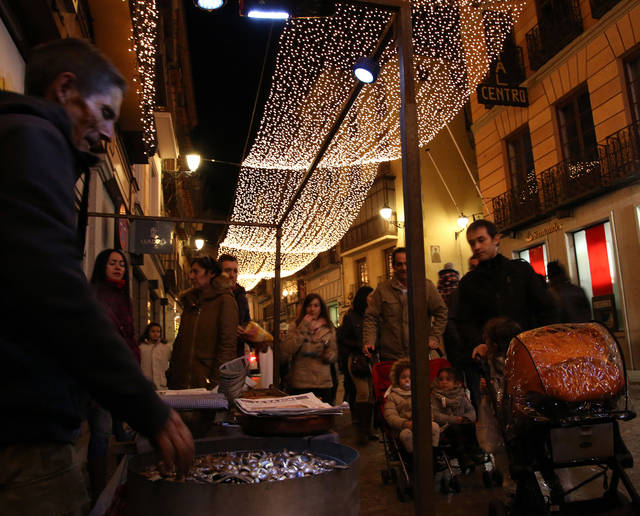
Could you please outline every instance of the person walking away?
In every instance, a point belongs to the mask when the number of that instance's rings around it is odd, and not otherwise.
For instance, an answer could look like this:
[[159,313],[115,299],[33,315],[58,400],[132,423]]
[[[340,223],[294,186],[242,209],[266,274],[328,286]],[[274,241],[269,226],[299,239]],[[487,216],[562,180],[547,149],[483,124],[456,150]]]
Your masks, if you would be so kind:
[[290,328],[282,344],[282,354],[283,360],[291,360],[288,382],[288,393],[293,395],[312,392],[319,398],[326,402],[331,403],[332,380],[331,371],[331,364],[336,363],[337,357],[336,332],[330,320],[325,303],[318,294],[311,293],[306,296],[304,300],[294,328]]
[[[365,313],[363,328],[363,353],[369,358],[375,349],[379,352],[381,360],[396,360],[409,355],[409,325],[407,289],[407,270],[406,249],[402,247],[395,249],[392,254],[393,277],[389,280],[381,282],[372,294]],[[430,323],[428,343],[424,343],[427,349],[439,349],[443,352],[442,337],[447,321],[447,307],[431,280],[425,279],[426,283],[427,303],[427,319]]]
[[344,375],[345,398],[349,403],[352,415],[358,426],[359,442],[363,445],[367,443],[371,434],[371,423],[373,411],[373,391],[369,359],[362,354],[362,336],[364,315],[367,305],[367,298],[373,291],[373,287],[364,286],[359,288],[354,297],[351,309],[344,315],[342,325],[337,329],[339,360],[340,367]]
[[[133,318],[131,299],[129,295],[129,280],[128,267],[125,255],[121,250],[107,249],[99,253],[96,258],[92,275],[90,280],[96,296],[120,335],[124,339],[136,361],[140,363],[140,351],[134,335]],[[106,485],[107,479],[107,466],[109,439],[112,431],[118,441],[122,442],[131,440],[135,437],[134,433],[125,429],[121,421],[112,417],[110,413],[95,402],[92,402],[89,412],[89,422],[90,436],[87,455],[88,469],[92,487],[92,500],[96,500]]]
[[580,323],[592,321],[591,307],[588,299],[583,289],[579,286],[572,284],[567,275],[565,268],[557,260],[547,263],[547,274],[549,281],[549,286],[548,290],[553,299],[558,310],[558,322],[565,323]]
[[232,292],[231,281],[227,275],[222,273],[219,263],[209,256],[195,258],[192,262],[189,276],[193,287],[181,295],[181,302],[183,309],[179,331],[173,346],[167,377],[167,381],[169,389],[212,388],[217,387],[219,380],[219,369],[221,365],[237,357],[237,341],[238,311],[237,304]]
[[[99,160],[94,154],[113,138],[126,83],[121,74],[94,46],[83,40],[68,38],[33,47],[25,72],[25,96],[0,90],[0,153],[4,158],[0,164],[0,238],[4,249],[0,274],[4,294],[0,300],[0,356],[0,411],[5,415],[0,430],[0,504],[2,515],[31,514],[57,516],[81,512],[90,500],[75,445],[90,397],[157,445],[168,467],[176,464],[178,472],[186,472],[194,456],[193,438],[179,416],[159,399],[152,385],[146,380],[127,345],[95,297],[82,270],[90,166]],[[76,211],[74,187],[80,174],[86,178],[79,215]]]
[[145,377],[152,381],[157,390],[167,390],[166,372],[168,368],[171,355],[171,348],[168,343],[162,340],[162,329],[159,323],[151,322],[146,328],[140,339],[141,367]]

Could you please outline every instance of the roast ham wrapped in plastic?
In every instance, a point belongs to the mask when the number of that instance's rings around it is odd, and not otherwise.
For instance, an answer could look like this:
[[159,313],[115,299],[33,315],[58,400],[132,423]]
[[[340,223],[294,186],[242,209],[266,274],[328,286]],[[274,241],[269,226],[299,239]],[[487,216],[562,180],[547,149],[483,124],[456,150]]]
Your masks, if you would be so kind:
[[526,412],[527,400],[532,399],[532,395],[567,403],[604,402],[615,398],[625,391],[625,378],[623,362],[618,345],[607,329],[596,323],[584,323],[582,324],[556,324],[523,332],[513,339],[508,350],[505,366],[505,375],[507,386],[507,392],[512,401],[514,409]]

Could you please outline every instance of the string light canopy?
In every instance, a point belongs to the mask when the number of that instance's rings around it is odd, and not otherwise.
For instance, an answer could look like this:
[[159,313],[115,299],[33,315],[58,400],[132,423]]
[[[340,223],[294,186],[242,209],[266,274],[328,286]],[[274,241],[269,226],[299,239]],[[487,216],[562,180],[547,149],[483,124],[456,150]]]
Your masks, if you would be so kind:
[[135,52],[138,64],[138,77],[133,78],[137,85],[137,91],[142,129],[142,139],[147,156],[153,156],[157,148],[157,136],[154,116],[156,92],[156,59],[158,12],[156,0],[130,0],[129,3],[132,22],[131,51]]
[[[391,15],[386,11],[369,6],[337,2],[335,16],[325,18],[288,20],[280,39],[272,85],[255,141],[242,165],[232,217],[236,221],[278,224],[355,83],[352,68],[358,58],[372,54]],[[333,247],[351,226],[378,171],[379,163],[400,158],[400,96],[398,55],[391,43],[381,54],[379,79],[363,88],[282,227],[282,276],[291,275],[309,263],[317,254]],[[527,0],[417,0],[412,3],[414,59],[420,146],[425,146],[459,111],[489,69],[489,63],[498,56],[503,42]],[[219,252],[235,254],[239,259],[240,279],[246,288],[253,288],[261,278],[274,277],[276,230],[231,226]]]

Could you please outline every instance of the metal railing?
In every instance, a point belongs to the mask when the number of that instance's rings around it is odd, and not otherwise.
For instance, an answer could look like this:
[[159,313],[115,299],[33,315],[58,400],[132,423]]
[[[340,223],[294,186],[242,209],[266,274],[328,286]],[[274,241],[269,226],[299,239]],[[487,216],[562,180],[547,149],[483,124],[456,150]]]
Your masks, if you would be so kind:
[[545,16],[539,20],[538,24],[526,34],[527,48],[528,50],[530,69],[537,70],[583,31],[583,24],[580,12],[579,0],[565,0],[554,3],[553,13]]
[[590,0],[591,14],[594,19],[599,19],[616,4],[621,0]]
[[495,224],[503,231],[511,230],[528,223],[551,215],[555,210],[568,207],[586,199],[621,188],[630,183],[640,180],[640,120],[614,133],[606,138],[598,145],[597,155],[585,156],[580,159],[570,159],[564,160],[532,177],[522,184],[492,199],[492,206]]
[[350,228],[341,241],[341,252],[343,253],[378,238],[389,235],[397,235],[397,228],[389,222],[378,215]]

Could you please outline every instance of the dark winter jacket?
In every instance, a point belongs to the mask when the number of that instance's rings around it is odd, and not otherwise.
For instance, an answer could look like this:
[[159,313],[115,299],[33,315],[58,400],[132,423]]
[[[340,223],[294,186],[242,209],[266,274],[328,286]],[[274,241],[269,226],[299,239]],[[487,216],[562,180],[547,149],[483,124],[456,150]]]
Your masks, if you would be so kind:
[[461,345],[466,351],[469,358],[473,348],[482,342],[482,328],[489,319],[500,316],[507,317],[517,322],[524,330],[557,322],[557,314],[553,300],[530,265],[522,260],[510,260],[499,254],[495,257],[479,263],[477,267],[462,278],[459,285],[458,300],[455,316],[455,322]]
[[[237,304],[239,325],[246,326],[250,321],[250,311],[245,289],[241,285],[237,284],[235,289],[233,289],[233,294]],[[237,345],[236,356],[240,357],[244,355],[245,338],[237,338]]]
[[139,364],[140,362],[140,350],[135,336],[131,300],[124,286],[121,287],[109,281],[105,281],[94,285],[96,296],[105,309],[109,317],[120,334],[127,344]]
[[237,357],[237,343],[238,308],[232,293],[230,280],[226,275],[222,274],[213,279],[212,284],[203,290],[192,288],[181,296],[183,311],[181,316],[179,332],[174,344],[169,369],[166,373],[169,389],[206,388],[212,389],[219,383],[219,366]]
[[0,302],[0,412],[4,415],[0,431],[0,444],[27,442],[71,442],[78,434],[89,395],[116,416],[146,435],[153,435],[163,427],[168,415],[168,409],[157,396],[151,383],[145,379],[126,345],[94,296],[82,270],[82,253],[77,231],[74,188],[84,158],[71,143],[71,123],[64,109],[53,103],[0,90],[0,239],[3,249],[0,268],[0,281],[3,291]]
[[584,291],[580,286],[574,285],[568,281],[560,283],[554,284],[548,289],[555,303],[558,310],[558,322],[565,323],[577,323],[588,322],[592,320],[590,303]]
[[458,423],[457,417],[462,417],[467,419],[472,422],[476,422],[476,413],[472,405],[470,400],[466,395],[464,387],[459,386],[449,390],[444,390],[440,387],[436,378],[431,390],[431,401],[432,419],[441,426],[448,423]]
[[349,356],[353,354],[362,354],[362,349],[363,315],[353,310],[352,307],[344,316],[341,324],[337,330],[337,340],[339,360],[341,363],[345,363]]

